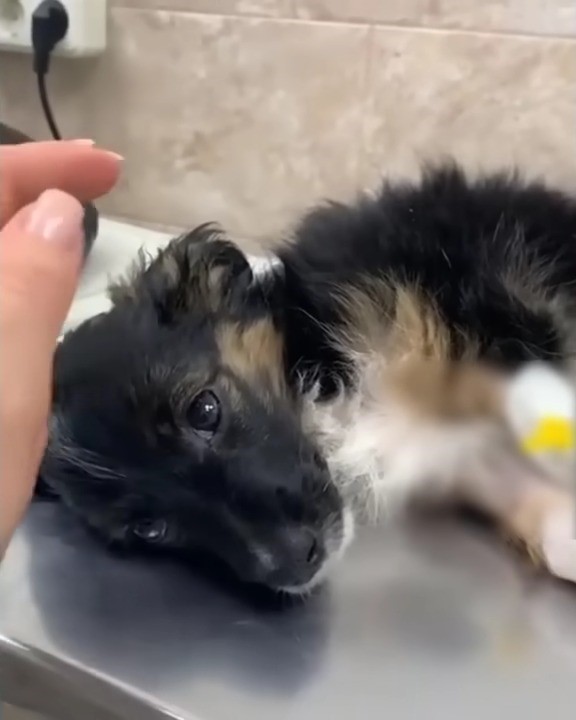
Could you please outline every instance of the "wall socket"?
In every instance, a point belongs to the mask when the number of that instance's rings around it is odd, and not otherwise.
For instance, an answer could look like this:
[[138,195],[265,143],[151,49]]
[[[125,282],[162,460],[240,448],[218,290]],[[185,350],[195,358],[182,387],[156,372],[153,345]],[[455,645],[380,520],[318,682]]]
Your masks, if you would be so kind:
[[[73,57],[82,57],[98,55],[106,49],[106,26],[107,4],[106,0],[61,0],[68,13],[69,27],[67,35],[55,48],[54,55]],[[32,14],[39,4],[41,0],[0,0],[0,51],[32,52],[31,35],[31,20]]]

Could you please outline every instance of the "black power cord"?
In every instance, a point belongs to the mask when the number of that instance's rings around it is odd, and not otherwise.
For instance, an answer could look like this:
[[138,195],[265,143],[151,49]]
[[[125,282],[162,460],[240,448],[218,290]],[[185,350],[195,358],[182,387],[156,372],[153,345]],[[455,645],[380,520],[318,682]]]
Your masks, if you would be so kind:
[[33,68],[37,78],[39,96],[44,114],[54,140],[61,140],[61,136],[50,105],[46,84],[46,77],[49,71],[51,54],[57,44],[66,36],[69,25],[68,13],[63,3],[56,0],[42,0],[32,14],[31,33],[34,56]]
[[[45,0],[39,2],[32,14],[31,35],[34,54],[33,68],[37,78],[39,96],[44,114],[54,140],[62,139],[50,105],[46,84],[46,77],[49,71],[51,55],[56,45],[66,36],[69,26],[69,19],[67,11],[63,3],[56,0]],[[98,211],[92,203],[86,203],[84,207],[84,256],[87,257],[96,238],[98,232],[99,218]]]

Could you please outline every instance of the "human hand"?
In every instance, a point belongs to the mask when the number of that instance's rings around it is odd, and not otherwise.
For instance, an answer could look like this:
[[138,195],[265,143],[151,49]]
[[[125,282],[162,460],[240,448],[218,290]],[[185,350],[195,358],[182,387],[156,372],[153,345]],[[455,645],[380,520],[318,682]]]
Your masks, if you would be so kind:
[[103,150],[95,149],[90,141],[32,143],[0,146],[0,558],[31,497],[47,436],[47,423],[50,411],[53,355],[59,333],[70,307],[77,284],[83,256],[83,209],[81,204],[105,194],[116,184],[122,158]]

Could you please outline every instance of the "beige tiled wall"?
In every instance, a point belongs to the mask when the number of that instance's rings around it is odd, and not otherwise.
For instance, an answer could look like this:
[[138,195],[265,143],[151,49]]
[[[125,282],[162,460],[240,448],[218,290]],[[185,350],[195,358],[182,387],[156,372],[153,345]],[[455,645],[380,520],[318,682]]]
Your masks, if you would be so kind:
[[[109,50],[99,61],[55,61],[49,80],[52,101],[64,135],[91,137],[127,156],[122,184],[102,205],[109,213],[139,221],[181,227],[216,218],[234,232],[257,237],[275,234],[301,209],[322,196],[347,197],[360,187],[373,185],[382,173],[413,174],[421,161],[452,153],[472,168],[514,164],[558,183],[576,188],[576,0],[110,0]],[[37,136],[46,136],[28,56],[0,56],[0,108],[3,119]]]

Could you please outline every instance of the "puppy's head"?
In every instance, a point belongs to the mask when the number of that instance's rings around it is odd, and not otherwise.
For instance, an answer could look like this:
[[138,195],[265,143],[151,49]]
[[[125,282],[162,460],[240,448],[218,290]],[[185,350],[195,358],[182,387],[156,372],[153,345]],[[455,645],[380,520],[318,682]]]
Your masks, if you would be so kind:
[[41,470],[42,480],[109,543],[128,549],[162,549],[179,555],[201,549],[220,556],[241,579],[291,591],[302,591],[322,578],[328,562],[343,548],[349,530],[346,510],[317,447],[301,428],[299,399],[287,381],[284,361],[282,272],[270,272],[256,278],[244,255],[214,229],[204,226],[175,241],[148,266],[111,291],[113,308],[69,333],[58,348],[55,365],[55,399],[48,447]]

